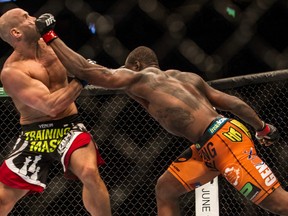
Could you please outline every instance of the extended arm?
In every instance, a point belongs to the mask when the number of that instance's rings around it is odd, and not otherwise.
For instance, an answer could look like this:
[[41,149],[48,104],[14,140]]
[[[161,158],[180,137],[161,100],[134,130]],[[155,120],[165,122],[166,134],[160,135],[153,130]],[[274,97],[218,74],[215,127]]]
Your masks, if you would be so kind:
[[56,22],[52,14],[42,14],[35,22],[36,26],[42,37],[46,43],[50,45],[59,59],[67,70],[78,78],[86,81],[91,84],[101,87],[112,89],[124,89],[136,81],[141,77],[141,73],[136,73],[130,70],[121,68],[115,70],[102,66],[98,64],[92,64],[88,62],[85,58],[74,51],[67,46],[56,34],[53,30]]
[[88,62],[85,58],[77,53],[71,49],[58,37],[49,44],[52,48],[66,69],[71,73],[80,79],[85,80],[89,83],[97,86],[112,89],[124,89],[128,87],[139,79],[141,78],[141,74],[124,68],[114,69],[110,69],[106,67],[102,66],[98,64],[92,64]]

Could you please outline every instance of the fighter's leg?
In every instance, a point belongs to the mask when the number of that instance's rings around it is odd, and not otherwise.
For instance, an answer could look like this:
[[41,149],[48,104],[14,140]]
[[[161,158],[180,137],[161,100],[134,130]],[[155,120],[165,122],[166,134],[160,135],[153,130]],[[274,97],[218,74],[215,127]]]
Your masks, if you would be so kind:
[[91,139],[89,144],[74,151],[71,156],[70,163],[70,168],[73,173],[80,179],[83,184],[83,200],[85,207],[89,213],[93,216],[97,215],[98,216],[104,216],[111,215],[111,211],[110,202],[108,191],[105,184],[100,176],[97,164],[97,157],[95,145]]
[[288,216],[288,192],[286,191],[280,186],[267,197],[259,204],[259,206],[275,214],[284,216]]
[[7,216],[9,212],[11,212],[16,203],[24,196],[27,194],[28,190],[17,189],[9,187],[0,182],[0,216]]
[[[271,169],[268,166],[257,154],[254,144],[249,134],[243,125],[235,120],[233,120],[226,124],[218,133],[218,135],[213,138],[214,143],[221,143],[222,147],[217,149],[217,153],[222,156],[215,159],[217,168],[226,179],[232,185],[244,196],[252,202],[273,213],[281,215],[288,215],[288,193],[282,189],[278,180]],[[230,132],[234,130],[234,133]]]
[[270,168],[255,154],[252,154],[240,159],[238,158],[239,165],[235,162],[231,165],[227,166],[223,169],[219,168],[224,177],[244,196],[251,201],[262,208],[272,213],[279,215],[284,215],[288,216],[288,192],[283,189],[280,185],[277,179]]
[[180,215],[180,211],[178,198],[182,195],[188,192],[184,186],[168,171],[165,171],[158,180],[156,186],[156,196],[157,206],[158,216],[175,216]]
[[184,194],[194,189],[198,186],[204,185],[206,183],[210,181],[215,177],[219,175],[219,171],[212,171],[208,169],[202,161],[201,161],[195,148],[195,146],[192,146],[184,152],[178,157],[176,161],[171,164],[167,171],[165,171],[157,181],[156,190],[156,196],[158,216],[176,216],[180,215],[179,202],[179,197]]

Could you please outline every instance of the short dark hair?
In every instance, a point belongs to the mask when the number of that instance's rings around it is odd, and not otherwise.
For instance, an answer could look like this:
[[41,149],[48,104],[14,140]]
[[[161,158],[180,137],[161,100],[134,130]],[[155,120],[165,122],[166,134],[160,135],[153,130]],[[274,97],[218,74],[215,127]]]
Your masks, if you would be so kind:
[[127,63],[132,64],[133,64],[137,61],[138,61],[147,65],[158,65],[158,59],[154,51],[151,49],[145,46],[140,46],[131,51],[127,58]]

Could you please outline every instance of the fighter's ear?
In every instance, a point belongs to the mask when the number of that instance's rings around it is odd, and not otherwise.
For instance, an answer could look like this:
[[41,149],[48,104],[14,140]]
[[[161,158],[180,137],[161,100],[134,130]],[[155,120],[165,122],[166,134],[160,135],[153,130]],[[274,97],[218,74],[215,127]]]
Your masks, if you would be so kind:
[[135,63],[135,71],[139,71],[142,70],[141,63],[140,62],[136,60]]
[[21,37],[21,33],[17,28],[13,28],[10,30],[10,34],[13,35],[11,36],[17,39],[19,39]]

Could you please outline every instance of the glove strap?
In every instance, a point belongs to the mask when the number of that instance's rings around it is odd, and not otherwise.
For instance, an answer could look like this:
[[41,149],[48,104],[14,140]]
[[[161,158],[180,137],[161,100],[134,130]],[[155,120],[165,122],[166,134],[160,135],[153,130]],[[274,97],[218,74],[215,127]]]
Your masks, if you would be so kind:
[[257,136],[266,136],[270,131],[270,127],[267,125],[269,124],[265,124],[265,126],[261,131],[257,131]]
[[52,42],[54,39],[58,38],[58,37],[54,31],[52,30],[51,30],[46,33],[42,35],[43,40],[48,44]]

